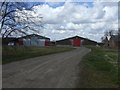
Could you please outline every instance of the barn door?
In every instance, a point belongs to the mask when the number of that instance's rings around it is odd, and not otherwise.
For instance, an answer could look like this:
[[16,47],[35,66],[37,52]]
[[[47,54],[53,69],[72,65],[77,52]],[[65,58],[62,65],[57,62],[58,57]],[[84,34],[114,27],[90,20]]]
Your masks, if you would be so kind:
[[73,46],[80,46],[80,39],[79,38],[75,38],[73,41]]

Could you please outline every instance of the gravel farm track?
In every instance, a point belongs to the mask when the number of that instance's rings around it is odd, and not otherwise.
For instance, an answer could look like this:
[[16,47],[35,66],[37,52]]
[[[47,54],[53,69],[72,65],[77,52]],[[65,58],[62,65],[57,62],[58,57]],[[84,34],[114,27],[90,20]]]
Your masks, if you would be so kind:
[[5,88],[75,88],[77,81],[78,78],[81,78],[78,76],[79,70],[78,65],[82,59],[83,56],[90,52],[90,49],[88,49],[84,47],[79,47],[81,48],[73,49],[75,50],[60,53],[43,56],[38,57],[34,58],[32,58],[20,61],[10,63],[2,65],[2,87]]

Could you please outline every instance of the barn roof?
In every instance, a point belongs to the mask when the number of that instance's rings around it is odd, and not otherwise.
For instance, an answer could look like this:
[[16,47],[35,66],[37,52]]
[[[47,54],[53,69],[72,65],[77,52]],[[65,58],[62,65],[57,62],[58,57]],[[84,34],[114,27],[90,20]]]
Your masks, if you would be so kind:
[[25,38],[34,36],[39,37],[43,39],[50,39],[50,38],[43,36],[35,34],[29,34],[31,35],[27,35],[20,38]]
[[96,41],[93,41],[89,39],[78,36],[73,36],[75,37],[71,37],[60,40],[55,41],[57,42],[62,41],[75,38],[80,38],[86,40],[97,43]]
[[83,38],[78,36],[74,36],[74,37],[65,38],[65,39],[58,40],[55,42],[60,41],[71,39],[76,38],[76,37],[79,38],[83,39]]

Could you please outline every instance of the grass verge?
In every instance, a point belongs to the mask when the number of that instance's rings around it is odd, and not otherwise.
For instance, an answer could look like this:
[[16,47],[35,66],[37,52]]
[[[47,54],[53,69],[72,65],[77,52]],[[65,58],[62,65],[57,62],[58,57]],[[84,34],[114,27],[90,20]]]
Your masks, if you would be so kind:
[[80,62],[80,67],[81,71],[79,76],[80,76],[79,84],[76,86],[79,88],[118,88],[118,82],[119,84],[118,77],[118,51],[114,50],[108,50],[101,48],[89,47],[92,51],[90,53],[83,57],[83,59],[81,63]]
[[2,64],[10,63],[10,62],[22,60],[29,58],[31,58],[45,55],[52,54],[56,53],[63,52],[71,50],[75,49],[74,48],[68,47],[10,47],[6,46],[1,49],[3,49],[2,52],[3,50],[2,55]]

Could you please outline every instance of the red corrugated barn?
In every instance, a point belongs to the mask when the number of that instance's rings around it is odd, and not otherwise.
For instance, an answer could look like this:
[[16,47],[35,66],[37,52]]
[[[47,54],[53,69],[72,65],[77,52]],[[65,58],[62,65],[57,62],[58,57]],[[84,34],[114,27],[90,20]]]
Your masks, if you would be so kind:
[[75,37],[72,37],[61,40],[56,41],[56,45],[61,45],[72,46],[79,47],[85,45],[97,45],[97,42],[81,37],[77,36],[73,36]]

